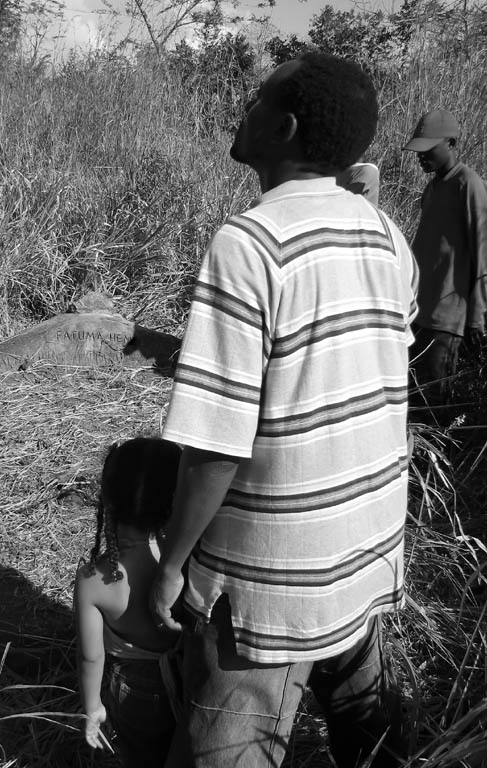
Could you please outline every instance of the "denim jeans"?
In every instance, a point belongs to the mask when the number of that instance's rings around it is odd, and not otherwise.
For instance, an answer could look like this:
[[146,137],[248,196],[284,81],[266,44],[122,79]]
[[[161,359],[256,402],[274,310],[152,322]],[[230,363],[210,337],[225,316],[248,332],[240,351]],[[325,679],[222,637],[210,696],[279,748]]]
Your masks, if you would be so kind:
[[407,752],[403,731],[400,697],[390,668],[383,654],[381,638],[380,619],[376,617],[369,622],[367,634],[355,647],[333,658],[315,662],[308,682],[325,715],[328,731],[330,749],[339,768],[353,768],[363,762],[372,752],[378,743],[383,739],[372,764],[373,768],[393,768],[400,765]]
[[[339,768],[354,768],[357,759],[366,757],[390,725],[390,716],[384,701],[385,685],[377,620],[372,621],[366,639],[355,649],[332,659],[317,663],[305,662],[280,665],[260,665],[236,655],[227,597],[223,595],[215,604],[209,625],[199,620],[187,634],[184,646],[183,675],[184,715],[180,723],[165,768],[179,768],[182,764],[202,768],[278,768],[283,760],[291,732],[295,714],[308,679],[327,716],[331,744]],[[397,762],[389,757],[380,766],[394,766]],[[355,743],[342,744],[347,738]],[[379,768],[379,762],[374,761],[373,766]]]
[[111,723],[116,735],[113,746],[124,768],[162,768],[171,744],[175,728],[175,721],[169,699],[163,684],[158,662],[147,660],[116,660],[113,656],[108,664],[108,689],[106,697],[106,705]]

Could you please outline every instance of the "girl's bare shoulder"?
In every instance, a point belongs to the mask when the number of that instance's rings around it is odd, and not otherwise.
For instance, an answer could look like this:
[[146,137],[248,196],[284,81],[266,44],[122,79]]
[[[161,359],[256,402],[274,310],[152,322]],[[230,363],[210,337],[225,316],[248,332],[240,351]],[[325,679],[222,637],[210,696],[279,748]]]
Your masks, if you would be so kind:
[[94,563],[88,562],[82,563],[78,568],[76,574],[76,581],[80,583],[84,583],[91,580],[93,583],[97,581],[101,578],[106,578],[109,574],[109,570],[108,559],[106,555],[100,555]]
[[115,591],[119,591],[126,577],[125,570],[122,564],[118,564],[124,578],[120,581],[114,581],[111,574],[109,562],[107,556],[102,555],[96,560],[94,564],[88,563],[81,565],[77,570],[75,582],[75,590],[78,595],[82,595],[85,599],[89,599],[95,604],[103,603],[108,596]]

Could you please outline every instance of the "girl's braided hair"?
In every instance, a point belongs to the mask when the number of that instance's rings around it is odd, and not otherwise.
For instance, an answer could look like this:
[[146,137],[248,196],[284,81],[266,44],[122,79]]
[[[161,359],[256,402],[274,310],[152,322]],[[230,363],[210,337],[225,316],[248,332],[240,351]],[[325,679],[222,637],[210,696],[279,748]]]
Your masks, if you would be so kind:
[[102,472],[101,489],[97,511],[97,525],[94,545],[90,554],[90,566],[93,573],[100,550],[103,530],[105,536],[111,579],[117,581],[124,577],[118,566],[119,557],[117,533],[117,525],[121,523],[129,525],[141,531],[155,534],[163,528],[170,516],[172,500],[174,494],[181,451],[179,447],[173,443],[157,438],[138,437],[121,444],[112,445],[106,458]]

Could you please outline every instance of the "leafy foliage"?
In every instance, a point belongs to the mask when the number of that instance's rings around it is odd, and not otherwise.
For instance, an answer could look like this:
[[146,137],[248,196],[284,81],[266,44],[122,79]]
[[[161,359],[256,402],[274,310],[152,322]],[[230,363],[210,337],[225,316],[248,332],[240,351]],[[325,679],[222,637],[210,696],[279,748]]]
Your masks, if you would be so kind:
[[318,15],[313,18],[309,32],[309,36],[312,42],[319,50],[346,58],[352,58],[361,62],[376,62],[390,55],[393,49],[395,41],[394,31],[391,27],[387,18],[382,11],[335,11],[332,6],[327,5]]
[[299,40],[295,34],[283,40],[275,36],[268,44],[267,48],[275,64],[279,64],[311,48],[345,58],[349,58],[367,64],[376,63],[390,56],[396,45],[396,36],[395,31],[388,18],[382,11],[366,11],[358,12],[354,10],[346,11],[335,10],[332,6],[326,5],[321,12],[313,17],[309,31],[309,42]]

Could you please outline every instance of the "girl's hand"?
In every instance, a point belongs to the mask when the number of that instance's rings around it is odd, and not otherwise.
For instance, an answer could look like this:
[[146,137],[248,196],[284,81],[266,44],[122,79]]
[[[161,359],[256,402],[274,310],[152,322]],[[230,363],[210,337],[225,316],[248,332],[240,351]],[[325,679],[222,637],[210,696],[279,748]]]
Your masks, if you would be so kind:
[[87,713],[87,718],[85,721],[85,739],[89,746],[93,748],[103,748],[103,743],[100,738],[100,725],[106,721],[106,710],[102,703],[94,711]]

